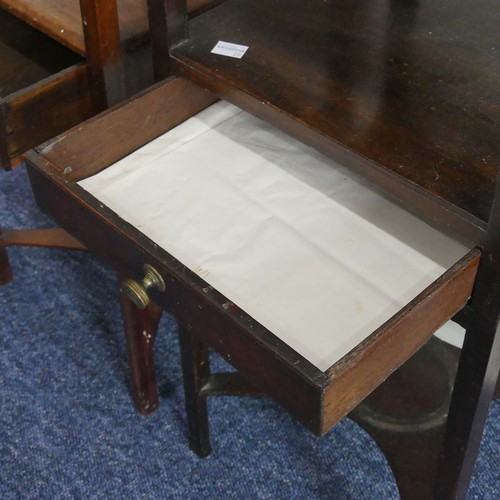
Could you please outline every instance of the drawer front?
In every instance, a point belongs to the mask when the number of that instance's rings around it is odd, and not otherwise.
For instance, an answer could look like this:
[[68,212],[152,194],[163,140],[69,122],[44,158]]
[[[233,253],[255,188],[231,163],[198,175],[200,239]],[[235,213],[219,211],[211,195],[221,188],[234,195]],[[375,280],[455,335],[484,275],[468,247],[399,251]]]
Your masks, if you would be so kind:
[[[436,274],[425,282],[428,286],[420,294],[423,284],[398,303],[407,305],[374,323],[340,360],[324,371],[302,356],[166,251],[78,185],[78,181],[99,172],[185,121],[214,102],[213,96],[186,80],[171,78],[115,109],[103,114],[49,142],[27,155],[28,166],[34,193],[41,208],[125,279],[142,280],[145,264],[154,266],[167,286],[165,292],[151,291],[152,298],[175,316],[179,323],[217,351],[258,386],[287,408],[315,433],[322,434],[346,414],[430,338],[437,328],[453,316],[466,304],[472,289],[479,260],[479,250],[472,250],[440,277]],[[281,326],[290,315],[286,309],[278,321]],[[334,300],[336,292],[332,291],[321,297]],[[234,297],[230,289],[221,288],[228,297]],[[165,192],[161,191],[160,206],[164,204]],[[332,334],[329,320],[326,330],[327,336]],[[142,198],[136,198],[138,210],[143,202]],[[129,157],[133,167],[138,157]],[[441,269],[445,269],[453,263],[450,259]],[[204,166],[202,174],[212,176]],[[308,324],[300,326],[301,331],[308,329]],[[229,161],[230,171],[234,172],[234,165]],[[154,210],[151,217],[160,217]],[[202,146],[196,151],[207,151]],[[165,212],[160,218],[165,223]],[[269,308],[276,317],[275,308]],[[171,248],[167,241],[164,248]]]
[[5,169],[9,169],[22,161],[21,155],[27,150],[64,131],[92,116],[94,112],[89,91],[88,77],[86,65],[81,63],[59,73],[25,89],[9,96],[0,103],[0,154],[1,166]]
[[166,285],[166,292],[151,291],[151,297],[167,311],[171,313],[181,325],[198,336],[237,369],[248,376],[258,386],[295,415],[305,426],[318,434],[320,427],[319,409],[324,375],[275,338],[269,338],[265,330],[215,290],[209,287],[200,279],[167,253],[126,223],[77,186],[68,187],[57,183],[28,162],[28,169],[34,194],[41,209],[76,237],[91,251],[124,278],[143,279],[143,264],[150,264],[160,273]]
[[150,264],[161,274],[167,289],[161,293],[152,289],[151,295],[154,300],[173,315],[181,325],[198,336],[259,387],[285,407],[307,427],[318,435],[324,434],[366,396],[427,341],[437,328],[464,306],[471,292],[479,261],[479,250],[473,250],[404,308],[328,371],[323,373],[300,356],[166,252],[78,186],[50,176],[28,163],[30,178],[35,196],[42,210],[76,237],[123,278],[143,279],[143,264]]

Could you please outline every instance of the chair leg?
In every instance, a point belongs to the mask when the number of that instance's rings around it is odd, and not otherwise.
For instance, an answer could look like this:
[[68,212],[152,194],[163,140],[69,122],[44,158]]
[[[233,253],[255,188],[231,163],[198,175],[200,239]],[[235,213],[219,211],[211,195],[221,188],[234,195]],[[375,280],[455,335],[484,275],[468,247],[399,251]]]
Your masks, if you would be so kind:
[[434,491],[435,498],[444,499],[465,498],[476,458],[478,453],[490,403],[497,383],[500,365],[500,264],[500,176],[496,189],[497,195],[488,227],[488,236],[483,253],[470,302],[471,314],[469,318],[450,405],[445,436]]
[[141,414],[146,415],[155,411],[159,405],[153,354],[153,350],[158,326],[163,309],[151,302],[144,310],[138,308],[124,293],[120,292],[120,300],[123,319],[130,371],[131,371],[133,397],[136,408]]
[[479,451],[480,443],[490,404],[497,381],[500,363],[500,331],[496,331],[496,326],[491,326],[490,331],[485,337],[495,337],[492,343],[485,342],[482,346],[480,340],[485,331],[481,332],[475,327],[467,334],[462,351],[448,415],[445,439],[437,476],[434,494],[437,499],[460,499],[465,498],[475,462]]
[[6,248],[5,248],[7,241],[3,230],[0,227],[0,285],[5,285],[10,282],[13,278],[13,273]]
[[10,264],[7,251],[7,247],[28,247],[51,248],[74,250],[85,250],[85,247],[76,239],[61,228],[37,229],[5,229],[0,228],[0,285],[5,285],[13,279],[13,273]]
[[[5,285],[10,282],[13,278],[13,274],[8,255],[7,250],[4,248],[0,247],[0,285]],[[0,231],[0,238],[1,236],[1,229]]]
[[179,327],[179,337],[184,384],[186,412],[188,425],[189,445],[192,450],[202,458],[208,456],[211,450],[210,444],[208,414],[206,396],[203,395],[202,390],[203,385],[210,375],[210,365],[208,349],[203,343],[198,340],[186,329]]

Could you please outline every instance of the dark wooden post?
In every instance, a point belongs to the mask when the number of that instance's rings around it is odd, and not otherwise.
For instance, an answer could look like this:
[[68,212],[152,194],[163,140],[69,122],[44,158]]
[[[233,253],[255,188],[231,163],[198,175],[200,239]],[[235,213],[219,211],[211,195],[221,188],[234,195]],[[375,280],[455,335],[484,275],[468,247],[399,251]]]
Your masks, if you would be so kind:
[[146,415],[156,410],[159,404],[153,355],[156,335],[158,326],[162,313],[162,309],[152,302],[143,310],[138,308],[128,297],[125,293],[121,292],[120,297],[122,314],[123,318],[129,365],[132,379],[132,389],[135,406],[140,413]]
[[80,0],[84,35],[86,56],[89,69],[91,92],[96,111],[100,111],[121,101],[126,97],[123,57],[121,47],[116,0]]
[[[11,166],[7,143],[7,129],[5,117],[5,110],[6,104],[0,97],[0,168],[10,170]],[[0,244],[0,285],[4,285],[10,282],[14,278],[7,251]],[[4,241],[3,240],[2,228],[0,226],[0,242]]]
[[11,162],[11,157],[8,146],[8,137],[9,133],[6,120],[6,113],[7,105],[5,101],[0,96],[0,168],[7,170],[11,170],[12,167]]
[[179,42],[187,37],[187,9],[186,0],[148,0],[148,8],[150,31],[152,46],[153,68],[155,80],[159,81],[168,77],[171,73],[169,54],[169,47]]
[[499,329],[500,307],[500,175],[497,179],[495,198],[490,217],[486,241],[471,300],[471,314],[461,355],[450,406],[447,425],[434,493],[436,499],[465,498],[476,458],[478,453],[483,430],[499,373],[500,361],[500,338]]
[[0,285],[4,285],[10,282],[13,278],[13,274],[9,259],[8,254],[5,248],[1,244],[3,237],[3,233],[0,227]]
[[210,376],[210,365],[208,348],[200,341],[188,330],[179,326],[179,340],[180,344],[184,386],[186,411],[188,424],[188,435],[190,448],[201,457],[206,457],[210,452],[209,426],[206,396],[204,394],[202,390],[206,382]]

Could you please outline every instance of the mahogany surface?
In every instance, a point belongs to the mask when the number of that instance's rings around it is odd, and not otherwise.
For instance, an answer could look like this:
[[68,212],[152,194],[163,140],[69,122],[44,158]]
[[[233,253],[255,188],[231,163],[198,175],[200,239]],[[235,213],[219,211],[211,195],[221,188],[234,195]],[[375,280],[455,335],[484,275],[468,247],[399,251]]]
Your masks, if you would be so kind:
[[[111,158],[117,159],[137,146],[130,144],[114,146],[113,138],[123,126],[122,119],[108,115],[103,121],[94,120],[94,130],[83,144],[78,144],[78,135],[59,138],[39,150],[41,155],[30,154],[31,162],[42,170],[30,172],[37,197],[42,207],[76,234],[94,251],[121,273],[137,276],[143,262],[148,261],[158,265],[169,285],[165,296],[160,297],[161,307],[170,308],[183,326],[214,347],[244,373],[251,375],[259,385],[271,394],[309,427],[319,433],[323,432],[339,418],[337,405],[348,411],[373,388],[370,375],[375,371],[382,378],[390,372],[377,372],[387,359],[376,362],[377,352],[400,353],[402,345],[404,353],[396,362],[391,358],[391,367],[395,367],[424,341],[426,335],[437,327],[439,322],[457,312],[464,305],[474,279],[479,257],[473,254],[432,289],[428,290],[373,337],[360,350],[323,376],[266,332],[214,290],[205,290],[198,279],[150,242],[68,181],[75,180],[83,173],[84,165],[77,167],[73,164],[83,151],[94,151],[95,140],[103,141],[102,149],[111,148],[109,157],[101,160],[99,148],[90,154],[91,172],[106,167]],[[456,420],[459,431],[451,432],[451,442],[460,434],[459,445],[471,435],[477,439],[477,429],[482,425],[484,405],[488,395],[486,389],[481,397],[481,404],[466,409],[469,416],[477,415],[475,429],[471,429],[469,418]],[[183,105],[173,95],[163,103],[170,119],[182,113]],[[485,338],[490,341],[494,332],[491,327],[498,315],[495,311],[489,311]],[[445,471],[445,483],[453,488],[458,483],[449,476],[457,475],[463,455],[456,461],[457,471]],[[149,136],[138,124],[133,135],[139,144],[141,140],[147,141]],[[461,390],[475,399],[476,389],[469,384],[460,382]],[[161,121],[161,113],[149,103],[148,110],[141,109],[143,116],[153,110],[153,116]],[[217,82],[216,74],[212,88],[230,89],[232,82]],[[398,338],[399,333],[408,329],[419,338]],[[475,454],[475,445],[469,446],[468,465]],[[366,353],[368,364],[357,372],[356,362],[360,366]],[[452,205],[458,214],[463,208],[444,200],[442,205]],[[135,116],[130,102],[127,112],[120,117]],[[248,93],[257,113],[258,99]],[[445,458],[453,453],[445,446],[444,463],[451,463]],[[360,152],[343,148],[353,157]],[[486,366],[484,357],[476,362],[482,367]],[[293,118],[303,129],[308,126]],[[414,327],[424,322],[423,331]],[[64,176],[69,166],[75,170]],[[485,280],[480,277],[478,284],[480,288]],[[454,404],[455,409],[460,411],[461,404]],[[488,371],[495,371],[494,361]],[[483,375],[478,369],[478,383]],[[318,129],[313,129],[312,134],[318,136]],[[476,308],[475,314],[481,314],[481,308]],[[458,301],[455,293],[463,293]],[[483,355],[491,351],[487,345]],[[387,168],[378,163],[379,170]],[[465,473],[462,485],[468,480]],[[289,118],[281,113],[281,120]],[[64,159],[55,151],[63,152]],[[94,135],[101,130],[104,135]]]
[[[0,285],[5,285],[9,283],[13,278],[13,273],[8,256],[7,252],[4,247],[0,247]],[[3,236],[3,232],[0,227],[0,238],[4,237]]]
[[[498,108],[498,64],[488,48],[495,51],[497,9],[492,1],[433,4],[429,1],[373,2],[356,9],[355,2],[278,0],[248,2],[229,0],[228,4],[191,23],[191,38],[174,49],[174,65],[184,74],[341,160],[349,160],[370,179],[405,186],[405,191],[392,190],[410,206],[418,201],[408,195],[413,190],[434,203],[426,214],[433,216],[439,205],[485,234],[498,166],[498,130],[495,119]],[[373,337],[357,354],[367,353],[367,366],[352,380],[349,366],[321,374],[234,306],[145,237],[72,183],[77,179],[106,167],[156,134],[166,117],[151,102],[136,115],[137,103],[127,103],[125,112],[114,118],[112,114],[93,120],[89,135],[67,134],[29,154],[31,178],[39,204],[121,274],[140,278],[144,261],[158,266],[167,283],[167,293],[155,297],[164,308],[172,310],[186,332],[211,345],[310,427],[321,433],[338,416],[321,405],[326,399],[337,400],[331,378],[339,375],[339,385],[345,385],[346,408],[359,402],[354,385],[370,384],[374,358],[389,353],[417,349],[426,336],[414,326],[423,321],[424,328],[435,329],[439,317],[449,317],[463,305],[474,281],[479,258],[476,251],[390,322],[397,329],[386,344]],[[469,326],[452,402],[436,498],[464,497],[498,367],[499,351],[498,321],[499,203],[490,224],[470,309]],[[217,60],[209,51],[225,33],[237,34],[239,39],[225,40],[263,49],[262,53],[248,52],[254,70],[248,70],[246,57],[241,61]],[[124,131],[123,119],[146,115],[153,120],[153,133],[136,123],[133,144],[116,144],[115,137]],[[162,110],[173,124],[187,103],[163,94]],[[439,450],[433,446],[432,454],[424,453],[422,460],[435,461]],[[424,464],[424,473],[432,481],[435,465]],[[408,327],[410,339],[397,336]],[[312,11],[329,14],[326,21]],[[179,0],[166,0],[172,6],[180,4]],[[78,165],[80,154],[88,156]],[[343,360],[347,365],[357,356]],[[194,387],[194,395],[204,390]],[[65,175],[67,167],[76,168]],[[455,293],[464,293],[458,301]]]
[[[82,2],[87,13],[86,48],[79,0],[60,2],[56,0],[0,0],[0,86],[0,167],[8,170],[20,163],[22,154],[27,150],[81,122],[100,111],[142,90],[154,81],[149,43],[132,43],[126,52],[126,57],[122,58],[114,2]],[[147,0],[118,0],[118,17],[121,38],[142,26],[141,33],[145,34],[148,21]],[[191,0],[188,5],[189,14],[194,17],[224,0]],[[86,56],[86,61],[68,48]]]
[[[171,311],[185,330],[194,332],[290,411],[315,433],[323,434],[421,346],[440,325],[464,306],[470,294],[479,259],[479,250],[472,251],[370,336],[357,348],[326,372],[319,370],[218,292],[207,286],[202,279],[117,216],[74,182],[99,171],[164,131],[181,122],[195,110],[204,108],[214,100],[210,94],[189,82],[180,78],[169,80],[129,101],[121,107],[92,119],[83,129],[74,129],[38,148],[38,153],[30,152],[27,157],[34,193],[41,208],[122,275],[141,275],[143,263],[151,263],[162,273],[168,289],[156,299],[160,305]],[[128,139],[117,142],[116,136]]]
[[493,206],[488,228],[488,238],[483,250],[483,255],[470,301],[471,315],[463,345],[455,383],[453,390],[445,436],[434,492],[435,498],[465,498],[480,445],[482,433],[487,417],[489,405],[497,385],[500,367],[500,174],[497,181]]
[[[66,0],[62,2],[58,0],[0,0],[0,6],[8,10],[24,21],[53,38],[77,53],[85,55],[85,48],[81,18],[79,0]],[[147,9],[144,1],[138,0],[118,0],[118,3],[122,40],[129,40],[147,33]]]
[[[3,87],[12,93],[0,100],[0,166],[8,170],[18,163],[23,152],[44,140],[82,121],[105,106],[125,98],[125,81],[123,73],[118,24],[115,3],[107,0],[89,2],[82,0],[81,7],[86,28],[85,36],[87,63],[74,64],[82,59],[56,42],[26,25],[3,10],[0,11],[2,25],[0,50],[4,61]],[[82,248],[81,244],[61,229],[43,230],[17,230],[3,231],[0,239],[1,246],[36,246],[62,248]],[[5,284],[13,278],[6,250],[2,247],[0,265],[1,283]]]
[[[37,151],[51,162],[54,168],[62,174],[66,170],[67,179],[77,181],[96,173],[126,156],[163,133],[168,129],[177,125],[216,101],[211,94],[184,80],[171,78],[148,89],[128,100],[118,107],[87,120],[84,127],[73,128],[67,131],[60,140],[51,140],[37,147]],[[116,141],[119,136],[122,140]]]
[[46,229],[4,229],[0,230],[0,248],[15,246],[30,247],[55,248],[77,250],[85,250],[85,247],[77,240],[61,228],[50,228]]
[[[9,169],[19,161],[19,155],[45,138],[52,136],[84,119],[90,115],[90,101],[84,87],[88,85],[86,72],[79,56],[0,8],[0,168]],[[56,103],[60,103],[63,98],[67,103],[66,113],[62,113]],[[54,87],[58,87],[57,97],[54,91]],[[40,127],[37,122],[42,122]]]
[[433,337],[429,342],[369,396],[349,416],[365,429],[375,440],[387,459],[395,476],[401,498],[409,500],[418,500],[432,498],[432,490],[447,414],[448,407],[459,357],[459,350]]
[[4,128],[6,135],[0,143],[0,149],[6,149],[5,168],[9,169],[21,161],[21,154],[45,140],[81,122],[95,114],[94,107],[91,97],[87,67],[84,63],[80,63],[56,74],[32,86],[10,95],[5,100],[3,108]]
[[[153,295],[154,300],[173,315],[186,331],[190,331],[228,360],[235,367],[287,409],[308,428],[318,435],[323,434],[399,366],[432,335],[437,323],[442,323],[464,305],[470,292],[479,260],[478,252],[473,251],[420,295],[398,314],[375,332],[361,345],[326,372],[319,370],[214,289],[207,286],[203,280],[89,194],[57,172],[44,157],[31,152],[27,156],[30,178],[35,196],[42,210],[82,241],[86,247],[123,276],[141,277],[144,262],[153,265],[162,275],[167,286],[165,292]],[[415,324],[423,323],[421,330],[415,330]],[[411,333],[404,337],[407,325]]]
[[[444,0],[437,3],[431,0],[358,3],[354,0],[285,0],[231,0],[189,22],[189,37],[174,48],[173,57],[180,73],[215,91],[219,95],[274,123],[306,142],[356,168],[372,180],[379,181],[382,174],[388,183],[393,179],[465,219],[475,226],[484,226],[490,212],[496,176],[500,163],[500,129],[497,117],[500,109],[499,6],[494,0],[462,1]],[[241,60],[211,54],[211,50],[219,40],[250,46]],[[409,195],[394,189],[396,196],[406,199]]]
[[[0,0],[0,7],[4,8],[37,29],[53,38],[80,55],[85,55],[85,48],[81,18],[79,0]],[[148,26],[147,5],[146,0],[117,0],[122,42],[130,42],[147,34],[149,30]],[[202,10],[214,0],[189,0],[189,10],[195,13]]]
[[120,38],[120,27],[116,1],[102,0],[80,0],[81,11],[80,22],[83,27],[85,46],[85,55],[88,68],[90,88],[94,109],[96,113],[124,100],[127,96],[125,72],[125,67]]
[[7,12],[0,8],[0,96],[6,96],[37,82],[80,61],[80,57]]
[[120,292],[120,303],[124,326],[128,357],[128,361],[132,380],[132,392],[136,409],[143,415],[147,415],[155,411],[159,405],[153,354],[154,346],[159,323],[163,311],[154,303],[150,303],[144,311],[136,307],[124,292]]

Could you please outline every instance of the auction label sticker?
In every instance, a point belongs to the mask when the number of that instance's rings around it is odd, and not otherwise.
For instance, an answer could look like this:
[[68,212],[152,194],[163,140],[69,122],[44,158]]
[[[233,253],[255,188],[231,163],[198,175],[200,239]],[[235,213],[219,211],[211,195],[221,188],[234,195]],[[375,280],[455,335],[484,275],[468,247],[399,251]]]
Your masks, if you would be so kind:
[[241,59],[249,48],[248,46],[240,45],[222,41],[219,41],[210,52],[216,54],[234,58]]

